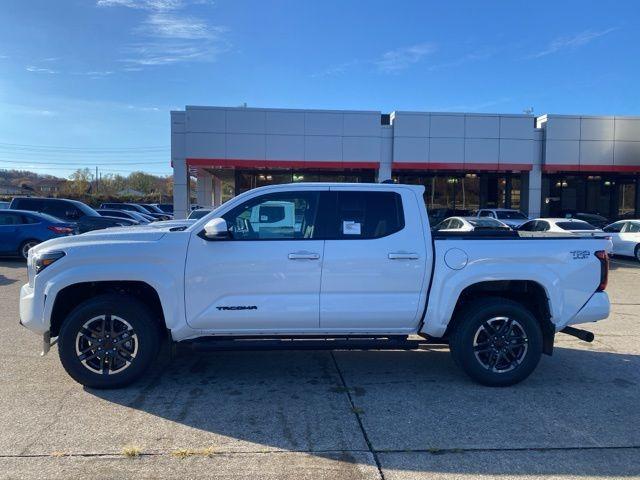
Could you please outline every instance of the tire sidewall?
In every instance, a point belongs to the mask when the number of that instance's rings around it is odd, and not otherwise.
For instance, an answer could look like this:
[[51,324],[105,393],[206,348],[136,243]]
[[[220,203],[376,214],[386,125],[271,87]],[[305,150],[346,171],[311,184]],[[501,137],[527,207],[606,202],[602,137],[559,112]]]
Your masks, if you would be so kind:
[[[461,320],[452,338],[451,350],[455,361],[472,379],[484,385],[491,386],[508,386],[520,382],[529,376],[537,366],[541,357],[543,344],[543,337],[539,322],[528,310],[518,303],[504,299],[497,299],[484,301],[474,304],[463,313]],[[518,321],[526,333],[528,340],[528,348],[522,363],[511,371],[499,373],[488,370],[476,358],[473,348],[475,334],[484,321],[501,316],[511,318]]]
[[[87,300],[74,309],[64,322],[61,328],[58,339],[58,350],[61,362],[64,368],[73,379],[85,386],[93,388],[115,388],[124,386],[138,379],[151,364],[157,355],[160,340],[159,332],[147,307],[131,296],[115,295],[103,295]],[[131,325],[137,336],[138,346],[138,352],[134,360],[126,369],[121,372],[109,375],[102,375],[91,371],[84,366],[77,357],[76,350],[76,337],[79,330],[86,321],[92,318],[104,314],[115,315],[125,320]]]

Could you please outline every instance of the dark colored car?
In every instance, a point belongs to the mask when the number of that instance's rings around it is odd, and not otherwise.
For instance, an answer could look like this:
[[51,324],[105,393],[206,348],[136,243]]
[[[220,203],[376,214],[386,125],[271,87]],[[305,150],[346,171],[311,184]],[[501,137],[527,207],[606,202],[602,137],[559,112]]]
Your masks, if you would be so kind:
[[162,212],[166,213],[173,214],[174,210],[173,208],[173,204],[169,203],[160,203],[156,204],[152,204],[158,207]]
[[189,220],[195,219],[196,220],[202,218],[212,211],[212,209],[200,208],[201,209],[192,210],[188,217]]
[[26,210],[48,214],[63,221],[72,222],[77,223],[79,233],[111,227],[134,225],[133,221],[124,218],[104,217],[98,214],[95,210],[83,203],[78,201],[66,199],[34,197],[15,197],[10,204],[10,209]]
[[565,210],[560,213],[559,217],[569,218],[573,218],[577,219],[582,220],[596,227],[601,229],[610,224],[611,223],[609,219],[601,215],[594,213],[581,212],[573,210]]
[[138,204],[148,210],[149,212],[163,215],[167,215],[171,217],[171,219],[173,218],[173,214],[171,213],[165,212],[158,207],[157,205],[153,204]]
[[139,224],[149,224],[156,219],[150,219],[146,216],[137,212],[132,211],[109,209],[98,209],[96,210],[101,216],[115,217],[129,219]]
[[78,228],[76,224],[62,221],[50,215],[28,211],[8,209],[1,209],[0,214],[0,256],[18,256],[26,259],[30,248],[44,241],[54,238],[76,234]]
[[163,213],[162,214],[151,212],[147,209],[140,205],[133,203],[104,203],[99,207],[102,209],[112,209],[121,210],[132,211],[148,215],[158,220],[169,220],[172,218],[171,215]]

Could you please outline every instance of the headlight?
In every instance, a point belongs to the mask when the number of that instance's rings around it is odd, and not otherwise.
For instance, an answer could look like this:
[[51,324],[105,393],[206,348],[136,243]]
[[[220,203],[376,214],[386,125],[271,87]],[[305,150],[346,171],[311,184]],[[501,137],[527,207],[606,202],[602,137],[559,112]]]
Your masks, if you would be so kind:
[[51,252],[46,252],[36,255],[33,260],[34,269],[36,274],[40,273],[43,269],[50,265],[64,256],[65,256],[65,253],[61,251],[53,251]]

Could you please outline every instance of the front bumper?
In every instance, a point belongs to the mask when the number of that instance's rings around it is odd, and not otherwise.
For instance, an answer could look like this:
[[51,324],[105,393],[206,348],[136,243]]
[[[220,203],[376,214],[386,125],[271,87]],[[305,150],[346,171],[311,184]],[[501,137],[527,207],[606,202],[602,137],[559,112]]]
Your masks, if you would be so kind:
[[610,301],[606,292],[595,292],[587,302],[569,322],[567,322],[565,326],[599,321],[608,317],[610,313]]
[[35,289],[28,284],[26,284],[21,287],[20,294],[19,308],[20,314],[20,324],[34,332],[43,334],[49,330],[49,326],[45,324],[43,316],[44,302],[36,302]]

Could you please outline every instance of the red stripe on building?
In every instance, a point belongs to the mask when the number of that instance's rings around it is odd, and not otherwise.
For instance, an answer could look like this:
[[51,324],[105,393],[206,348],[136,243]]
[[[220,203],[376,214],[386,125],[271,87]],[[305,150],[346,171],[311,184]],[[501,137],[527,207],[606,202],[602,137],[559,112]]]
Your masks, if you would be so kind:
[[532,170],[532,165],[528,164],[494,163],[442,163],[406,162],[395,162],[391,165],[393,170],[456,170],[479,171],[528,171]]
[[640,165],[586,165],[564,164],[549,164],[541,166],[544,173],[565,172],[600,172],[605,173],[610,172],[631,173],[640,172]]
[[360,162],[338,161],[321,161],[277,160],[266,160],[226,159],[198,158],[187,158],[186,162],[188,166],[198,166],[212,168],[256,168],[260,169],[281,168],[294,169],[292,168],[307,169],[379,169],[379,162]]

